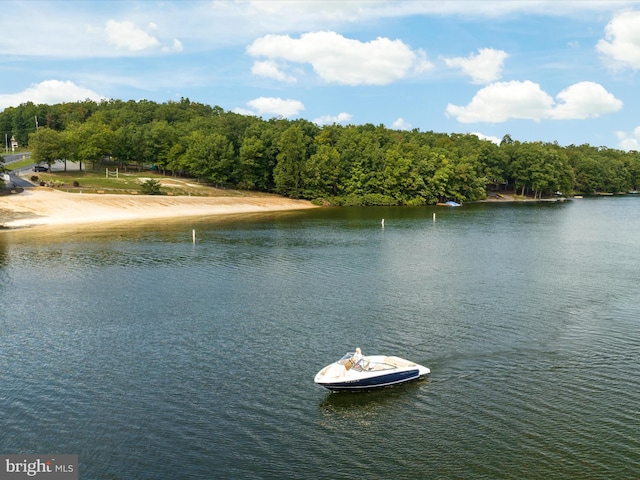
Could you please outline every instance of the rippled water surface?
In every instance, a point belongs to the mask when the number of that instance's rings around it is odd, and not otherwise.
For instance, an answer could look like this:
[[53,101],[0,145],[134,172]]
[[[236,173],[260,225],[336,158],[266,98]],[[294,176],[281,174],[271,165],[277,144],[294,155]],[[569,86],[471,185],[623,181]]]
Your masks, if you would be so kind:
[[[324,209],[260,216],[205,219],[164,224],[0,232],[0,453],[79,454],[81,479],[208,478],[418,479],[427,478],[640,478],[640,283],[640,198],[629,196],[548,204],[466,205],[461,208]],[[427,380],[381,391],[356,394],[331,394],[312,382],[316,371],[358,345],[367,354],[395,354],[428,366],[433,371]]]

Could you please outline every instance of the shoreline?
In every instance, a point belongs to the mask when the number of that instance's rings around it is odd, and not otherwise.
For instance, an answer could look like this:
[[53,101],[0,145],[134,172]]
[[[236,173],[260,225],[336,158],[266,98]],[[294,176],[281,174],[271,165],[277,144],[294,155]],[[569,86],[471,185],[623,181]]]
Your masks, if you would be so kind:
[[523,197],[515,194],[505,193],[498,197],[488,197],[482,200],[478,200],[466,202],[466,204],[481,203],[513,203],[536,202],[561,202],[569,200],[572,198],[579,198],[577,197],[559,197],[541,198],[537,198]]
[[170,196],[76,193],[67,193],[43,187],[26,188],[22,193],[0,196],[0,228],[4,230],[12,230],[30,227],[72,225],[168,219],[176,218],[283,211],[314,208],[319,208],[309,202],[302,200],[295,200],[267,194],[240,196]]
[[[271,194],[251,193],[239,196],[185,196],[85,193],[68,193],[46,187],[26,188],[22,193],[0,196],[0,230],[12,230],[42,226],[55,226],[93,224],[130,221],[142,221],[250,213],[284,211],[315,208],[320,208],[305,200],[295,200]],[[542,199],[515,198],[511,195],[505,195],[500,198],[489,198],[469,203],[503,203],[543,201],[564,201],[564,198]]]

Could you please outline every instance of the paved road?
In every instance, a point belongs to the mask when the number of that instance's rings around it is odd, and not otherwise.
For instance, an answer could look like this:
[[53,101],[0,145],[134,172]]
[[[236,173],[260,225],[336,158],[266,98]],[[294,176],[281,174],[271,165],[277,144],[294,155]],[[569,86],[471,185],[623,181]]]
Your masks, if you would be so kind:
[[[35,186],[26,179],[31,177],[35,163],[31,163],[9,173],[10,177],[9,186],[12,182],[15,186],[28,187]],[[49,166],[52,172],[79,170],[80,166],[78,163],[66,162],[60,160],[56,160],[53,164]],[[12,163],[26,158],[30,158],[31,152],[23,152],[25,153],[3,155],[6,166]],[[22,178],[18,175],[24,175],[26,178]]]
[[[31,187],[34,185],[32,183],[16,175],[21,172],[28,171],[32,169],[33,165],[29,165],[17,170],[9,173],[9,186],[27,187]],[[22,160],[25,158],[29,158],[31,154],[28,152],[24,153],[16,154],[3,154],[4,162],[5,166],[17,161]]]
[[30,153],[30,152],[15,154],[6,154],[0,151],[0,155],[4,158],[5,162],[5,164],[7,164],[15,162],[24,158],[29,158],[31,154]]

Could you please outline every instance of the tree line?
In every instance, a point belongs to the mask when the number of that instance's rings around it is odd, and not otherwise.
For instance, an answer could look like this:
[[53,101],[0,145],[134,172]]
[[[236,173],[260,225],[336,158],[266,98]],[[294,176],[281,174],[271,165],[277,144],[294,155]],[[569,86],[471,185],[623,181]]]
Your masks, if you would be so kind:
[[637,189],[640,177],[640,153],[585,145],[563,147],[556,143],[520,142],[506,134],[499,145],[471,134],[452,134],[388,129],[383,125],[330,125],[322,127],[303,119],[293,120],[274,118],[268,120],[227,111],[184,99],[166,102],[107,100],[96,102],[90,100],[52,105],[27,103],[0,111],[0,131],[14,136],[20,145],[29,147],[33,161],[50,163],[59,159],[95,168],[108,161],[123,166],[154,167],[165,175],[194,177],[213,184],[276,193],[293,198],[303,198],[336,205],[420,205],[449,200],[461,202],[483,199],[492,191],[508,191],[539,198],[551,196],[556,192],[590,194],[601,192],[625,192]]

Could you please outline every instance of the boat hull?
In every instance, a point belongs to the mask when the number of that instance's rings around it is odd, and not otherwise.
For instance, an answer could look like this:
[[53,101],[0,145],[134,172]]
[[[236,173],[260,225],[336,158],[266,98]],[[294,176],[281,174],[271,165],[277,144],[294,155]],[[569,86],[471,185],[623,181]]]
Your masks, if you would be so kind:
[[332,391],[350,391],[367,390],[395,385],[402,383],[418,380],[421,376],[418,368],[413,370],[394,372],[373,377],[330,383],[321,383],[322,386]]

